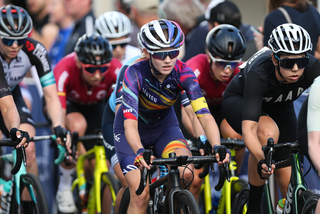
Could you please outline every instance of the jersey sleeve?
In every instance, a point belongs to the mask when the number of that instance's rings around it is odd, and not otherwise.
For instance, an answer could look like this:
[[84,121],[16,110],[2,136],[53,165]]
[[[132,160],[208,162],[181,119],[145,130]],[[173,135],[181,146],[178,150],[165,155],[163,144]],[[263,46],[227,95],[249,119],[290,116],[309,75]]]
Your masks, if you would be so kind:
[[12,95],[11,88],[9,86],[5,77],[4,71],[2,63],[0,63],[0,98],[1,98],[8,95]]
[[183,90],[185,90],[188,98],[189,98],[192,107],[194,111],[198,118],[200,118],[206,115],[206,114],[210,114],[207,103],[202,93],[201,94],[201,89],[199,83],[199,82],[191,68],[184,64],[181,71],[180,78],[181,85]]
[[191,104],[189,99],[185,91],[182,91],[180,95],[181,103],[183,106],[184,107],[185,107]]
[[28,38],[23,48],[26,53],[28,54],[31,64],[36,67],[37,71],[42,87],[45,87],[52,84],[55,84],[55,80],[50,63],[50,61],[46,48],[40,43],[35,40]]
[[129,119],[138,120],[139,100],[139,96],[140,86],[142,85],[141,81],[141,77],[138,66],[132,65],[134,66],[129,66],[126,70],[124,74],[123,83],[123,111],[124,117],[125,119]]
[[116,99],[116,105],[121,104],[122,102],[122,94],[123,80],[124,74],[128,66],[129,65],[124,65],[120,70],[118,74],[115,90],[114,88],[114,91]]
[[258,122],[261,114],[261,111],[263,99],[265,84],[262,77],[256,72],[250,71],[252,72],[248,72],[246,82],[244,88],[243,115],[242,120],[249,120]]
[[317,77],[312,85],[310,89],[310,92],[308,100],[307,122],[307,126],[308,132],[315,131],[320,131],[320,97],[318,93],[319,93],[320,89],[320,77]]
[[70,75],[67,68],[65,67],[63,62],[64,60],[62,59],[55,67],[53,73],[54,73],[54,77],[57,83],[57,90],[59,99],[61,103],[62,108],[66,109],[66,104],[67,96],[66,98],[67,91],[67,87],[69,80]]

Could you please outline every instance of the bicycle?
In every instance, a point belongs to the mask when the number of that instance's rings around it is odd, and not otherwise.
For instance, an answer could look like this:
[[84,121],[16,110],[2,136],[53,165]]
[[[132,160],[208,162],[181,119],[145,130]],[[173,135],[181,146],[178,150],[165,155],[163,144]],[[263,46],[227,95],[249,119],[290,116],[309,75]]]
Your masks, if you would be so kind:
[[[200,212],[197,202],[191,192],[185,189],[182,189],[180,182],[180,173],[178,167],[193,163],[213,163],[217,162],[214,156],[197,156],[193,157],[183,156],[177,156],[174,152],[169,154],[169,158],[162,158],[154,159],[151,166],[171,166],[169,172],[163,177],[151,183],[151,176],[156,169],[155,167],[150,170],[144,169],[141,173],[141,177],[140,184],[136,192],[138,195],[142,193],[147,181],[149,182],[150,194],[150,198],[147,212],[148,214],[167,213],[171,214],[182,213],[186,213],[199,214]],[[130,201],[130,194],[128,186],[123,194],[120,204],[119,214],[126,214]],[[227,173],[226,168],[219,166],[220,174],[218,184],[214,187],[219,191],[222,187]],[[144,152],[144,158],[148,165],[150,162],[151,150],[147,148]],[[221,147],[219,152],[221,159],[224,159],[226,154],[226,147]]]
[[[45,194],[38,178],[34,175],[26,172],[26,158],[25,149],[22,147],[18,149],[13,149],[11,154],[8,154],[0,156],[0,159],[6,161],[13,163],[13,167],[11,171],[12,175],[12,187],[12,192],[10,204],[10,214],[24,213],[41,214],[49,214],[49,208],[47,203]],[[13,147],[17,146],[19,142],[15,142],[9,139],[0,140],[0,146],[8,146]],[[37,136],[30,138],[30,141],[38,141],[42,140],[51,139],[56,140],[55,135],[50,135],[48,136]],[[58,146],[60,152],[59,157],[55,161],[56,165],[60,163],[64,160],[65,149],[62,145]],[[23,201],[21,197],[23,192],[27,192],[29,199]]]
[[[313,198],[317,196],[314,192],[308,190],[303,179],[301,168],[298,155],[299,155],[299,144],[296,142],[290,142],[278,144],[274,144],[273,138],[269,138],[266,146],[263,146],[262,148],[265,154],[267,166],[271,168],[272,155],[274,150],[290,150],[290,155],[289,159],[283,160],[275,164],[277,169],[289,166],[291,166],[291,175],[283,211],[284,214],[299,214],[303,213],[303,207],[306,202],[309,198]],[[262,204],[264,213],[275,213],[275,208],[273,207],[268,184],[268,179],[267,179],[264,186],[264,199]],[[236,199],[236,209],[235,214],[245,213],[243,206],[247,203],[248,199],[249,189],[247,188],[239,192]]]
[[[73,181],[71,190],[73,191],[77,190],[76,195],[79,196],[76,203],[79,213],[83,212],[87,212],[89,214],[102,214],[102,202],[107,200],[103,198],[103,194],[105,187],[109,187],[111,195],[112,202],[110,210],[112,214],[114,211],[115,203],[117,191],[119,190],[119,184],[113,174],[109,170],[107,166],[104,144],[103,143],[103,136],[101,132],[97,134],[93,135],[87,135],[79,137],[77,132],[72,132],[72,141],[73,155],[75,152],[75,147],[78,142],[90,142],[95,143],[94,147],[88,151],[84,154],[79,156],[76,165],[77,174],[77,178]],[[90,160],[94,158],[95,160],[94,176],[92,184],[85,178],[84,173],[84,166],[85,160]],[[78,187],[76,190],[76,186]]]
[[[222,145],[226,146],[231,152],[230,162],[228,166],[230,174],[225,181],[221,191],[221,197],[219,201],[218,207],[216,211],[217,214],[231,214],[235,207],[233,203],[236,195],[244,188],[248,188],[248,183],[247,181],[236,176],[237,164],[235,160],[235,154],[236,148],[244,148],[245,146],[243,140],[227,138],[228,139],[221,138],[220,140]],[[203,172],[199,174],[199,178],[204,178],[203,183],[200,190],[199,206],[203,213],[208,214],[213,210],[212,203],[211,188],[208,171],[209,171],[209,164],[204,164]],[[204,149],[205,155],[212,155],[212,152],[210,144],[207,141]],[[192,154],[199,155],[198,148],[192,148]],[[214,171],[212,165],[210,170]],[[204,177],[205,173],[207,175]],[[196,167],[199,168],[200,166]]]

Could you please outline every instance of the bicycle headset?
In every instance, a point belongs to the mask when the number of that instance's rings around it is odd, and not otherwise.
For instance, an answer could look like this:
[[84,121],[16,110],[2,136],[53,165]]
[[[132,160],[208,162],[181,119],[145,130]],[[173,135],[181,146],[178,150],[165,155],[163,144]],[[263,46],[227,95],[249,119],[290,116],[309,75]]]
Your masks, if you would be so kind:
[[8,5],[0,8],[0,37],[8,38],[13,37],[17,39],[22,39],[27,38],[33,27],[32,20],[26,10],[21,7],[12,5]]
[[[95,22],[95,29],[97,33],[104,35],[107,39],[114,38],[118,38],[128,36],[132,33],[133,29],[133,28],[129,19],[127,16],[119,12],[115,11],[108,11],[110,12],[106,12],[97,18]],[[128,37],[126,42],[130,42],[131,38],[129,37]]]
[[[237,60],[241,58],[244,54],[246,49],[246,42],[244,37],[242,33],[235,27],[231,25],[227,24],[221,24],[212,29],[208,34],[206,38],[206,45],[209,52],[214,56],[218,56],[225,60]],[[231,45],[231,49],[229,49],[230,47]]]
[[[113,55],[112,52],[112,48],[108,41],[106,37],[103,36],[98,34],[94,34],[88,35],[89,34],[85,34],[79,38],[75,46],[74,50],[76,53],[78,58],[83,64],[100,65],[108,63],[112,60]],[[99,60],[96,56],[100,56]]]

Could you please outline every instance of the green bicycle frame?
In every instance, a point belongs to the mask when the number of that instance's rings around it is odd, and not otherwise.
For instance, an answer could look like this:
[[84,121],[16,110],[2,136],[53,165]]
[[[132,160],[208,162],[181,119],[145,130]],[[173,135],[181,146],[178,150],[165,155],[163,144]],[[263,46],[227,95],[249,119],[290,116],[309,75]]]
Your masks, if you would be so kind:
[[[13,181],[15,186],[15,190],[16,200],[19,206],[21,204],[20,191],[20,180],[22,175],[27,174],[25,165],[22,163],[19,170],[13,177]],[[3,160],[14,163],[16,162],[16,149],[12,149],[12,154],[3,155],[2,158]],[[36,203],[37,203],[36,197],[35,195],[32,187],[30,183],[29,185],[26,185],[30,193],[31,199],[33,201]]]
[[[307,190],[303,183],[302,175],[298,169],[300,166],[297,154],[292,153],[290,154],[291,168],[291,176],[290,181],[287,192],[285,204],[283,212],[283,214],[298,214],[298,199],[299,191],[303,190]],[[265,201],[267,206],[267,213],[274,213],[274,209],[272,205],[269,189],[269,188],[266,181],[264,189],[264,194],[269,197],[265,197]]]
[[[88,214],[101,214],[102,211],[101,206],[101,176],[105,183],[109,184],[110,182],[106,176],[102,174],[108,172],[108,168],[106,162],[106,157],[104,147],[103,145],[96,145],[85,154],[79,156],[76,166],[77,172],[77,179],[73,182],[72,187],[72,191],[77,184],[80,192],[85,191],[86,187],[86,180],[84,176],[84,163],[86,159],[90,159],[95,158],[94,181],[89,193],[88,204],[87,206]],[[116,196],[115,192],[111,187],[110,189],[111,194],[113,201],[113,207],[115,202]]]

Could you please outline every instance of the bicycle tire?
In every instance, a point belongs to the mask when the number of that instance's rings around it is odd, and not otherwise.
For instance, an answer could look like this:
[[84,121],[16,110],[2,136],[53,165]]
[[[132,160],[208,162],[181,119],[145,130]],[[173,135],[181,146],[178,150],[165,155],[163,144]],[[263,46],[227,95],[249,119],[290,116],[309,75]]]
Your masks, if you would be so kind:
[[[120,187],[114,176],[109,172],[107,172],[102,174],[101,183],[102,181],[101,188],[101,204],[105,203],[108,200],[103,198],[104,194],[103,196],[104,190],[108,185],[109,187],[111,186],[114,191],[115,194],[115,196],[120,188]],[[111,205],[111,214],[114,214],[115,212],[115,207]],[[104,176],[106,176],[109,183],[105,183],[103,177]],[[115,201],[111,198],[111,201],[113,205]]]
[[319,200],[320,195],[316,194],[313,195],[308,199],[304,205],[302,210],[302,214],[314,214],[315,212],[316,207]]
[[237,195],[236,195],[232,204],[233,209],[232,210],[232,214],[242,214],[246,213],[247,209],[246,205],[249,199],[249,190],[248,185],[244,186],[242,188]]
[[129,208],[130,198],[130,194],[129,187],[125,187],[127,188],[125,189],[120,202],[119,210],[119,214],[127,214],[128,206]]
[[309,190],[303,190],[298,197],[297,205],[298,211],[298,213],[302,213],[302,211],[303,207],[306,202],[311,196],[315,195],[315,194],[313,191]]
[[244,179],[240,178],[240,179],[232,181],[231,186],[231,201],[233,202],[236,196],[241,190],[244,186],[248,187],[248,181]]
[[[31,192],[28,190],[27,186],[31,185],[36,197],[36,202],[35,202],[31,200],[29,204],[29,200],[28,202],[28,207],[21,199],[20,209],[20,213],[28,213],[37,214],[50,213],[49,210],[48,204],[46,198],[46,196],[39,180],[35,175],[27,173],[28,174],[21,175],[20,180],[20,196],[21,196],[24,189],[26,189],[29,191],[27,191],[31,198]],[[18,208],[17,205],[16,208]],[[19,212],[14,212],[17,213]]]
[[174,198],[174,214],[180,214],[178,213],[189,214],[200,214],[200,211],[197,203],[194,197],[190,191],[186,190],[181,190]]

